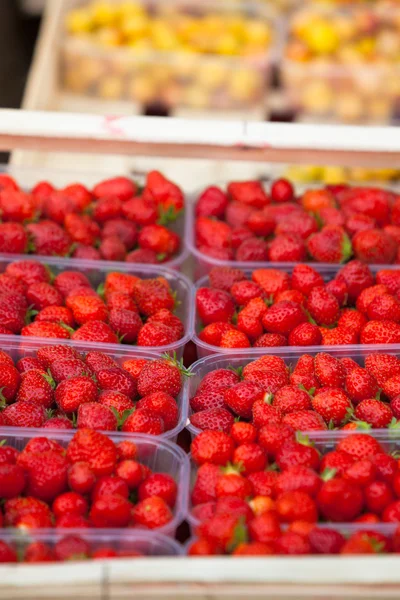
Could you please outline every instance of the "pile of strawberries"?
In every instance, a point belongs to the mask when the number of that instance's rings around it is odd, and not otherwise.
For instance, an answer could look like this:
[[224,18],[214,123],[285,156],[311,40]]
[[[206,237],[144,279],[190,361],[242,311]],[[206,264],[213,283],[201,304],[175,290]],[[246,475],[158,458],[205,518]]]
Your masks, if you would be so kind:
[[[297,438],[292,429],[283,424],[277,425],[267,424],[253,437],[250,424],[237,423],[231,434],[214,431],[203,431],[192,443],[192,458],[198,467],[192,494],[192,515],[199,523],[195,530],[199,540],[188,550],[191,555],[232,553],[238,555],[265,554],[358,554],[400,551],[400,530],[398,529],[392,539],[373,529],[375,523],[400,523],[400,471],[398,461],[371,435],[355,433],[340,440],[332,451],[322,453],[307,439]],[[368,530],[353,535],[346,541],[340,531],[316,526],[321,521],[364,524]]]
[[141,279],[133,274],[110,272],[106,275],[104,283],[96,291],[84,273],[77,271],[63,271],[56,275],[45,265],[32,259],[9,263],[0,277],[0,333],[47,338],[70,339],[91,342],[135,344],[150,347],[168,345],[182,338],[184,334],[184,328],[180,319],[173,314],[176,303],[175,293],[165,278]]
[[24,254],[29,253],[50,256],[70,256],[75,258],[95,260],[122,261],[137,263],[158,263],[168,261],[178,253],[181,243],[180,236],[166,226],[180,215],[184,208],[184,197],[181,189],[157,171],[148,173],[143,190],[130,178],[116,177],[100,182],[90,190],[80,183],[75,183],[62,189],[57,189],[47,181],[40,182],[29,191],[21,189],[13,178],[5,174],[0,174],[0,253]]
[[37,563],[60,562],[75,560],[123,558],[130,558],[146,556],[137,550],[135,542],[128,540],[123,540],[119,543],[106,543],[99,541],[94,541],[90,536],[71,534],[58,539],[45,541],[33,537],[33,541],[27,542],[21,552],[21,540],[10,541],[0,540],[0,563]]
[[332,280],[325,282],[321,274],[307,264],[295,265],[291,274],[275,269],[255,269],[249,279],[241,269],[226,267],[214,267],[209,274],[210,287],[201,287],[197,290],[196,299],[197,314],[203,328],[198,334],[200,340],[210,345],[225,348],[267,347],[366,344],[400,344],[400,270],[381,269],[374,275],[368,266],[355,259],[342,267]]
[[180,418],[180,412],[176,400],[181,391],[184,370],[180,363],[169,357],[151,361],[145,358],[128,358],[119,365],[111,356],[94,350],[81,355],[74,347],[62,345],[40,347],[36,353],[19,359],[15,365],[11,357],[5,352],[0,350],[0,426],[58,429],[63,430],[87,428],[98,430],[160,435],[176,427]]
[[164,527],[172,521],[178,490],[175,480],[169,474],[152,472],[150,468],[139,461],[137,448],[134,442],[125,440],[116,444],[104,434],[88,429],[82,429],[73,436],[66,448],[57,442],[45,437],[33,437],[20,452],[4,443],[0,448],[0,527],[10,527],[34,529],[47,528],[118,528],[135,527],[153,529]]
[[200,252],[214,258],[227,261],[260,262],[287,262],[312,261],[324,263],[340,263],[348,261],[352,255],[363,262],[371,264],[400,263],[399,243],[400,239],[400,196],[383,189],[368,187],[353,187],[345,184],[329,185],[319,189],[310,189],[297,198],[292,184],[284,178],[274,181],[268,194],[259,181],[234,182],[228,184],[226,191],[214,186],[207,188],[198,198],[195,209],[195,243]]
[[337,429],[366,429],[399,428],[400,410],[400,359],[395,355],[383,353],[368,354],[363,358],[364,368],[350,357],[339,358],[326,353],[319,353],[314,356],[303,354],[295,364],[287,364],[280,356],[266,355],[237,368],[217,369],[210,372],[203,378],[190,402],[193,413],[189,419],[195,428],[214,430],[230,433],[237,428],[244,428],[254,440],[261,437],[264,426],[276,427],[282,436],[298,431]]

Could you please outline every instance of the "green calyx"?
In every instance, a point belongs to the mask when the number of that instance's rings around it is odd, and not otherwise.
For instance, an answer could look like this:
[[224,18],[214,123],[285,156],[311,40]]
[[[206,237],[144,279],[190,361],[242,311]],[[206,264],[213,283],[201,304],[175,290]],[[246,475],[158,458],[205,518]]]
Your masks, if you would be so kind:
[[121,413],[119,413],[115,407],[111,407],[111,410],[115,417],[116,417],[118,430],[120,430],[123,426],[125,422],[129,417],[131,415],[135,412],[135,408],[126,410]]
[[183,377],[191,377],[195,374],[191,371],[191,367],[187,368],[184,366],[183,359],[178,359],[175,351],[171,354],[167,352],[162,354],[161,357],[162,358],[173,366],[177,367]]
[[326,482],[332,479],[336,476],[337,470],[338,469],[332,468],[326,468],[322,473],[320,476],[322,480]]
[[244,517],[239,517],[238,522],[234,528],[232,536],[226,548],[227,552],[230,553],[234,551],[236,547],[243,543],[247,543],[249,539],[247,527],[246,526]]
[[159,216],[156,224],[165,226],[172,222],[176,221],[183,212],[183,210],[176,210],[173,206],[169,206],[167,209],[159,208]]
[[353,252],[352,243],[350,239],[347,234],[343,233],[342,241],[341,246],[341,263],[347,262],[351,257]]

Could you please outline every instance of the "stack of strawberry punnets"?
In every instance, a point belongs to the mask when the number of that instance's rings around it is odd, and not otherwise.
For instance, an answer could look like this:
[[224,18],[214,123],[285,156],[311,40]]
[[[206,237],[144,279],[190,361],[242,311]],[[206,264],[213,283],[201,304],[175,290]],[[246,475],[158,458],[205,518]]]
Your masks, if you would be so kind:
[[284,179],[274,181],[268,194],[260,182],[254,181],[229,183],[226,192],[214,186],[206,189],[197,200],[195,211],[194,235],[196,248],[204,255],[220,260],[244,262],[297,262],[310,260],[323,263],[340,263],[348,261],[352,255],[364,262],[372,264],[385,264],[399,262],[400,222],[400,197],[394,193],[381,189],[343,185],[327,186],[321,189],[310,189],[297,198],[291,183]]
[[369,353],[361,360],[362,366],[349,357],[339,358],[326,353],[319,353],[314,356],[304,354],[288,365],[281,357],[266,355],[246,364],[238,359],[235,363],[236,368],[222,368],[210,371],[202,380],[190,402],[193,413],[190,418],[191,425],[199,429],[219,430],[232,435],[236,429],[246,431],[252,440],[261,440],[267,429],[272,427],[280,436],[291,435],[296,431],[339,429],[397,428],[400,417],[400,359],[394,355],[383,353]]
[[0,175],[0,209],[2,222],[0,226],[0,253],[24,254],[29,253],[50,256],[71,256],[75,258],[95,260],[122,261],[137,263],[158,263],[168,261],[178,253],[182,242],[179,236],[165,225],[175,220],[184,209],[184,197],[180,188],[168,180],[160,172],[152,171],[147,176],[145,186],[141,191],[136,183],[125,177],[117,177],[100,182],[90,190],[78,182],[58,190],[49,182],[42,181],[29,191],[23,191],[9,175]]
[[226,349],[257,347],[302,346],[370,344],[400,344],[400,270],[381,269],[375,274],[362,262],[355,260],[341,268],[335,277],[326,282],[320,273],[307,264],[300,264],[294,267],[291,275],[276,269],[255,269],[249,279],[241,269],[226,267],[214,267],[209,274],[210,287],[201,287],[197,290],[196,299],[197,314],[203,328],[198,334],[198,339],[206,344]]
[[[197,520],[196,534],[200,539],[190,547],[189,554],[293,554],[357,554],[400,551],[400,529],[391,538],[374,529],[375,523],[400,523],[400,472],[398,462],[374,437],[359,432],[343,438],[332,451],[322,454],[307,440],[296,439],[294,432],[285,425],[267,426],[259,432],[258,439],[249,437],[248,427],[241,428],[238,422],[237,429],[230,435],[222,432],[204,431],[192,442],[192,458],[198,468],[192,494],[192,518]],[[315,525],[321,521],[364,524],[368,531],[354,534],[347,541],[339,531]]]
[[5,272],[0,275],[0,333],[47,338],[70,339],[91,342],[136,344],[149,347],[170,345],[184,336],[184,327],[180,319],[173,314],[176,303],[175,294],[167,280],[161,276],[150,279],[141,279],[134,275],[122,272],[108,272],[103,283],[96,291],[83,271],[63,271],[56,275],[42,263],[30,259],[7,264]]
[[20,452],[4,443],[0,448],[0,496],[2,503],[0,514],[0,527],[10,527],[28,529],[55,528],[122,528],[133,527],[151,529],[163,528],[173,520],[178,493],[178,487],[174,479],[168,474],[154,472],[139,461],[137,448],[134,442],[125,440],[116,444],[106,436],[90,429],[83,429],[75,434],[65,448],[57,442],[45,437],[33,437]]
[[181,410],[176,400],[181,391],[184,371],[180,363],[168,357],[157,360],[144,358],[128,358],[119,364],[109,355],[96,351],[89,351],[85,355],[70,346],[55,345],[39,347],[35,355],[23,357],[15,363],[5,351],[0,351],[0,386],[1,390],[0,413],[0,426],[58,429],[89,428],[98,430],[161,435],[176,428],[181,418]]

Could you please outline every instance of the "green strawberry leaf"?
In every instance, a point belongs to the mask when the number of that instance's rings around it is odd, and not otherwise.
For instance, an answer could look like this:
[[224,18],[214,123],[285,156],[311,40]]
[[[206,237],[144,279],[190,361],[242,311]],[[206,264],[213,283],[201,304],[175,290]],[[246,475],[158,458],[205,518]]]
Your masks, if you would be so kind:
[[96,292],[100,297],[104,299],[105,293],[105,287],[104,283],[102,283],[97,287]]
[[183,377],[191,377],[195,374],[191,371],[191,367],[187,368],[185,367],[183,362],[183,358],[179,359],[177,357],[176,351],[173,351],[172,356],[168,352],[161,354],[161,358],[165,359],[165,360],[178,368],[180,372]]
[[380,387],[377,393],[376,392],[375,398],[376,400],[380,400],[381,398],[382,390]]
[[240,517],[236,526],[235,526],[233,534],[231,539],[227,545],[226,549],[228,553],[233,552],[238,545],[248,542],[249,537],[248,536],[248,531],[246,526],[244,517]]
[[337,472],[337,469],[333,468],[326,468],[321,474],[320,476],[323,481],[328,481],[332,479],[336,476]]
[[353,252],[352,243],[350,239],[347,234],[344,233],[343,235],[341,249],[341,263],[347,262],[351,257]]

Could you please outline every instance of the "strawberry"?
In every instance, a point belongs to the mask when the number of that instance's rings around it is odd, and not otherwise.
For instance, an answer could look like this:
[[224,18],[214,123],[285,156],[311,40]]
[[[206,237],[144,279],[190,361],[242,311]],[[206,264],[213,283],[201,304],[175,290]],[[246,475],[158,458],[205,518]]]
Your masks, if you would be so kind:
[[354,463],[355,459],[351,456],[347,452],[339,450],[334,450],[324,455],[321,461],[319,470],[320,474],[329,469],[333,469],[336,473],[340,475],[344,475],[348,468]]
[[360,433],[355,433],[348,437],[344,438],[337,444],[337,450],[345,452],[351,455],[355,459],[359,459],[368,458],[373,455],[382,452],[382,448],[378,441],[369,435]]
[[216,484],[221,475],[221,468],[215,464],[204,462],[198,469],[196,478],[191,495],[192,506],[196,506],[216,499],[216,491],[215,493]]
[[351,242],[343,228],[333,225],[328,225],[323,227],[321,231],[312,235],[307,241],[307,248],[312,258],[318,262],[333,263],[338,263],[345,262],[350,258],[352,251]]
[[[16,363],[16,367],[21,374],[23,374],[32,369],[38,371],[42,373],[46,373],[44,366],[42,361],[36,357],[27,356],[22,358]],[[6,362],[5,360],[1,362]]]
[[70,213],[77,212],[77,208],[73,200],[67,195],[60,191],[53,190],[43,202],[43,213],[46,218],[62,226],[65,218]]
[[97,200],[93,207],[92,218],[99,223],[105,222],[109,220],[118,218],[122,216],[122,203],[117,196],[103,196]]
[[147,280],[141,280],[136,283],[134,287],[133,297],[138,306],[139,312],[145,316],[149,316],[153,315],[162,309],[174,310],[174,298],[171,290],[167,282],[162,279],[149,279]]
[[288,341],[290,346],[311,346],[320,345],[322,341],[322,336],[320,330],[317,325],[310,323],[305,322],[301,324],[296,327],[290,332]]
[[36,261],[30,260],[23,260],[7,264],[5,272],[9,275],[21,280],[28,286],[40,282],[49,282],[49,272],[44,265]]
[[346,330],[346,328],[357,335],[360,333],[367,321],[363,314],[356,310],[352,309],[344,309],[341,313],[340,317],[337,323],[338,325],[338,329]]
[[146,184],[144,192],[144,196],[148,197],[154,200],[161,211],[161,215],[164,212],[172,211],[174,217],[184,207],[184,197],[180,188],[169,180],[160,172],[155,170],[149,172],[146,179]]
[[360,488],[345,479],[340,478],[336,478],[323,482],[317,496],[317,504],[320,511],[324,517],[330,520],[338,522],[351,521],[360,514],[363,506],[363,495]]
[[255,401],[259,399],[264,400],[265,393],[261,387],[252,381],[243,381],[225,390],[224,397],[225,404],[235,413],[241,417],[249,419],[252,417],[252,408]]
[[256,384],[265,392],[272,394],[276,393],[281,388],[289,383],[289,377],[287,371],[281,372],[270,372],[261,366],[261,369],[253,369],[244,373],[244,379]]
[[268,245],[264,240],[257,238],[253,237],[245,240],[241,243],[236,252],[236,260],[240,262],[266,262],[268,259],[269,250]]
[[254,518],[249,525],[249,532],[252,540],[263,543],[270,544],[275,544],[280,536],[281,532],[279,521],[277,515],[272,512],[268,512]]
[[232,459],[234,449],[233,442],[229,435],[219,431],[203,431],[193,440],[191,449],[193,461],[199,465],[209,462],[216,465],[224,465]]
[[241,331],[233,330],[235,329],[231,329],[221,335],[220,347],[225,348],[232,348],[230,349],[239,348],[246,348],[251,346],[250,342],[246,334]]
[[231,472],[231,468],[228,466],[228,471],[223,473],[216,483],[216,493],[217,499],[233,496],[244,500],[252,495],[252,485],[248,480],[237,472]]
[[154,392],[145,396],[137,402],[136,407],[138,409],[144,409],[152,414],[161,418],[164,424],[165,431],[168,431],[176,427],[179,417],[179,411],[175,399],[170,395],[164,392],[160,391],[158,392]]
[[276,454],[276,460],[278,467],[282,470],[298,465],[302,465],[313,469],[317,469],[319,462],[319,455],[316,449],[311,446],[308,446],[293,440],[287,440],[281,447]]
[[201,248],[203,247],[217,249],[217,250],[228,249],[231,244],[231,227],[226,223],[205,217],[197,217],[195,224],[195,231],[196,245]]
[[40,405],[46,408],[50,408],[54,401],[53,386],[51,383],[51,378],[47,375],[38,370],[31,369],[22,375],[20,384],[16,398],[17,401],[30,401]]
[[328,429],[321,415],[317,412],[306,410],[298,411],[292,412],[284,416],[282,420],[283,423],[289,426],[294,430],[305,431],[317,430],[321,430]]
[[144,433],[150,435],[161,435],[165,430],[164,422],[161,417],[154,415],[148,410],[142,408],[136,410],[126,418],[122,426],[122,431],[132,433]]
[[393,321],[399,324],[400,320],[400,301],[390,294],[384,294],[372,300],[368,307],[367,312],[369,320],[382,321]]
[[385,395],[386,396],[391,400],[395,398],[400,392],[400,376],[398,375],[394,375],[394,376],[386,380],[382,387],[382,390]]
[[284,492],[278,496],[276,503],[276,509],[280,521],[286,523],[291,523],[294,521],[303,521],[312,523],[316,521],[318,517],[317,510],[314,500],[306,492],[299,490]]
[[248,478],[252,485],[255,495],[260,497],[272,497],[274,488],[277,478],[278,474],[274,471],[270,471],[265,471],[256,472],[249,474]]
[[273,202],[291,202],[294,198],[294,190],[292,184],[288,180],[284,178],[279,178],[281,179],[276,179],[273,183],[271,187],[271,197]]
[[21,495],[26,485],[26,479],[24,470],[21,466],[14,464],[8,464],[0,464],[0,475],[1,497],[7,499]]
[[164,526],[172,520],[173,515],[167,504],[161,497],[154,496],[138,502],[132,510],[132,514],[133,522],[137,525],[145,527],[149,529],[156,529]]
[[38,349],[36,355],[44,367],[47,368],[54,362],[58,360],[73,358],[76,359],[80,358],[78,352],[73,348],[69,346],[65,345],[51,345],[49,346],[43,346]]
[[52,549],[46,543],[39,541],[35,541],[37,542],[32,542],[26,547],[23,559],[24,563],[41,563],[54,562],[56,559],[55,555]]
[[129,490],[136,489],[143,480],[143,471],[141,465],[137,461],[130,459],[126,459],[119,462],[116,468],[116,479],[120,479],[125,483]]
[[258,338],[254,343],[254,347],[279,347],[288,345],[287,339],[283,336],[279,334],[264,334]]
[[369,374],[367,370],[360,367],[355,367],[351,372],[347,374],[345,385],[347,393],[351,400],[355,403],[361,402],[363,400],[375,397],[378,392],[378,386],[374,378]]
[[300,465],[298,466],[290,467],[283,472],[278,474],[274,487],[275,493],[278,498],[285,493],[299,491],[307,494],[312,497],[316,496],[322,483],[320,477],[311,469]]
[[128,251],[133,249],[136,244],[138,235],[135,224],[123,219],[117,218],[108,220],[104,225],[102,229],[101,235],[103,239],[114,238],[118,238]]
[[135,303],[132,298],[128,295],[122,292],[113,292],[108,295],[107,300],[107,306],[110,311],[114,309],[123,309],[132,311],[137,312],[137,308]]
[[273,233],[275,227],[275,223],[274,219],[262,210],[255,210],[250,213],[248,218],[245,223],[245,225],[254,235],[262,237],[266,237]]
[[72,312],[67,307],[61,306],[48,306],[39,312],[35,317],[35,322],[42,322],[53,323],[61,325],[65,325],[68,327],[73,328],[75,324]]
[[280,292],[289,289],[290,285],[290,279],[288,274],[284,272],[281,272],[275,269],[258,269],[253,271],[252,276],[252,280],[263,289],[267,297],[273,297]]
[[262,320],[263,326],[269,332],[285,335],[289,334],[295,327],[306,321],[307,318],[305,313],[301,306],[294,302],[286,301],[282,301],[275,304],[267,311]]
[[202,322],[206,325],[217,322],[229,322],[231,319],[235,310],[233,302],[229,294],[221,290],[205,288],[198,288],[196,295],[196,307]]
[[146,250],[150,250],[161,256],[164,255],[168,257],[178,252],[180,247],[181,242],[179,236],[162,225],[154,224],[147,225],[139,232],[138,239],[138,246]]
[[247,476],[248,474],[264,470],[267,464],[267,458],[266,453],[262,447],[255,443],[246,443],[238,446],[235,450],[233,456],[233,463],[239,467],[243,473]]
[[0,191],[0,207],[3,221],[7,221],[23,223],[34,219],[37,213],[37,208],[35,198],[31,195],[22,191],[9,189]]
[[[136,381],[137,381],[140,374],[143,368],[148,362],[148,360],[143,358],[136,358],[132,359],[124,360],[121,365],[123,369],[129,372]],[[112,366],[118,366],[115,364],[104,364],[103,367]],[[88,360],[88,354],[85,359]],[[99,371],[99,368],[94,369]],[[100,369],[102,367],[99,365]]]
[[275,457],[278,451],[287,440],[294,440],[294,432],[292,428],[286,424],[277,422],[278,423],[265,423],[260,429],[258,435],[258,442],[267,452],[270,457]]
[[32,453],[25,457],[25,467],[27,471],[28,487],[29,493],[36,498],[49,502],[53,501],[58,495],[66,491],[67,485],[67,473],[68,467],[67,458],[54,450],[40,453]]
[[[234,250],[237,250],[242,243],[243,242],[248,239],[253,238],[253,234],[245,225],[240,227],[236,227],[232,230],[231,235],[231,245]],[[245,211],[249,210],[244,206]]]
[[268,247],[268,260],[271,262],[297,262],[306,260],[307,256],[307,252],[305,243],[300,237],[293,235],[277,235],[270,243]]
[[241,421],[235,421],[232,426],[230,430],[230,434],[234,441],[237,445],[255,442],[257,437],[257,430],[252,424]]
[[103,181],[94,186],[92,193],[96,199],[108,196],[113,196],[124,202],[128,200],[134,196],[137,190],[137,187],[135,183],[126,177],[114,177]]
[[36,254],[48,256],[65,256],[69,253],[71,245],[71,239],[67,232],[54,222],[45,220],[38,223],[32,223],[26,226],[26,230],[29,235]]
[[365,367],[370,374],[374,377],[380,387],[382,387],[387,380],[396,375],[400,375],[400,361],[396,356],[383,353],[371,353],[366,356],[365,361]]
[[140,485],[138,489],[138,497],[140,502],[155,496],[162,499],[172,508],[173,508],[176,502],[177,492],[177,484],[171,476],[166,474],[156,473],[146,478]]
[[372,229],[365,231],[361,231],[356,234],[353,239],[353,246],[356,257],[363,262],[370,264],[389,264],[393,262],[396,254],[397,248],[396,242],[388,235],[384,231],[377,229]]
[[353,345],[359,343],[358,334],[354,331],[349,330],[343,327],[338,327],[333,329],[329,329],[320,327],[320,332],[322,336],[322,345],[326,346],[349,345]]
[[142,326],[142,322],[137,312],[121,308],[119,308],[110,310],[109,315],[109,323],[111,327],[125,343],[134,343]]
[[68,330],[63,326],[59,324],[45,321],[36,321],[22,328],[21,333],[22,336],[45,338],[68,339],[70,338],[70,334]]
[[54,551],[57,561],[68,561],[76,559],[84,560],[89,557],[90,551],[88,542],[81,537],[70,535],[64,537],[57,541],[54,547]]
[[101,404],[113,410],[114,415],[114,408],[121,417],[125,410],[132,410],[134,407],[133,401],[127,396],[119,392],[113,391],[104,391],[99,394],[98,401]]
[[4,294],[17,293],[18,295],[25,296],[28,286],[22,280],[7,274],[8,273],[2,273],[0,276],[0,294]]
[[77,411],[77,429],[87,428],[96,430],[111,431],[117,430],[117,420],[111,409],[104,405],[96,402],[87,402],[84,404],[80,404]]
[[274,395],[272,405],[280,412],[284,415],[293,412],[301,410],[307,410],[311,408],[311,397],[307,392],[292,385],[287,385],[280,388]]
[[312,215],[305,213],[301,213],[297,215],[290,216],[286,219],[278,224],[275,230],[275,234],[284,234],[295,235],[305,240],[311,235],[319,231],[316,219]]
[[78,358],[72,358],[58,359],[51,362],[50,369],[50,373],[53,379],[58,383],[64,380],[72,377],[93,375],[90,369],[83,361]]
[[106,321],[108,317],[108,311],[103,301],[99,297],[83,296],[76,296],[72,298],[70,296],[67,300],[67,305],[72,311],[74,319],[80,326],[90,321]]
[[184,327],[182,321],[170,311],[167,309],[161,309],[148,318],[147,324],[160,324],[169,328],[172,329],[176,336],[176,339],[181,339],[184,335]]
[[386,404],[378,400],[372,399],[364,399],[356,408],[354,415],[357,420],[369,423],[374,428],[386,428],[391,422],[393,417],[393,413],[390,407]]
[[326,284],[325,289],[330,293],[336,298],[338,302],[340,307],[344,306],[347,302],[348,295],[346,282],[342,279],[333,279]]
[[197,390],[197,394],[216,390],[221,389],[223,390],[236,384],[240,382],[240,377],[237,372],[227,369],[217,369],[212,371],[205,375],[203,379],[200,383]]
[[393,194],[384,190],[377,189],[370,187],[365,188],[359,187],[351,187],[341,193],[340,200],[341,207],[346,210],[356,213],[362,213],[375,219],[381,226],[388,223],[390,219],[390,208],[395,198]]
[[133,297],[134,293],[135,293],[136,285],[139,281],[138,277],[127,273],[109,272],[106,277],[104,287],[104,293],[106,300],[111,292],[121,292]]
[[219,188],[215,186],[211,186],[206,188],[196,201],[196,206],[195,211],[196,217],[210,217],[223,218],[226,209],[228,205],[228,199],[225,193]]
[[351,215],[345,222],[345,228],[350,237],[352,237],[360,231],[365,231],[373,229],[376,227],[376,221],[371,217],[365,214],[356,214]]
[[305,296],[308,297],[312,289],[316,287],[324,286],[324,281],[322,276],[314,269],[308,265],[299,264],[301,265],[296,265],[293,269],[291,279],[291,285],[292,289],[299,291]]
[[[67,457],[70,463],[74,464],[82,461],[88,463],[91,470],[96,476],[107,475],[112,473],[116,463],[117,457],[117,453],[115,445],[111,440],[101,433],[87,429],[81,429],[74,435],[69,444],[67,450]],[[75,487],[73,491],[79,491]]]
[[118,237],[114,236],[112,237],[104,237],[99,247],[99,251],[101,256],[104,260],[111,261],[124,261],[127,253],[126,247]]
[[345,382],[345,371],[343,366],[338,359],[331,355],[322,352],[315,355],[314,364],[315,374],[321,386],[330,387],[343,387]]
[[339,315],[339,304],[335,297],[331,294],[323,287],[314,287],[309,294],[307,301],[307,308],[311,316],[316,322],[319,325],[329,326],[337,322]]
[[96,499],[93,503],[90,510],[89,517],[92,526],[98,528],[115,528],[126,527],[130,521],[132,506],[130,502],[125,498],[118,494],[113,495],[111,494],[106,497]]
[[383,285],[387,287],[388,292],[394,294],[397,292],[400,287],[400,270],[395,270],[383,269],[379,270],[376,276],[376,280],[377,284]]
[[97,380],[99,387],[103,390],[113,390],[122,393],[131,398],[135,398],[137,390],[136,382],[132,376],[126,371],[119,367],[112,367],[99,370],[97,373]]
[[179,394],[182,386],[182,377],[180,365],[173,360],[167,359],[161,359],[156,361],[148,362],[144,365],[138,377],[137,386],[138,393],[142,397],[154,392],[162,391],[175,397]]
[[215,267],[210,271],[209,276],[210,286],[213,288],[222,290],[226,292],[229,292],[234,284],[238,282],[246,281],[244,272],[241,270],[228,267]]
[[5,189],[9,189],[17,191],[20,189],[14,178],[9,175],[3,172],[0,176],[0,188],[1,190]]
[[72,183],[62,189],[63,194],[72,199],[75,205],[79,210],[83,210],[88,207],[92,199],[92,195],[88,189],[83,185],[79,183]]
[[315,527],[310,531],[309,540],[313,554],[339,554],[345,543],[345,539],[341,533],[335,530],[326,528]]
[[1,401],[4,405],[5,403],[9,403],[15,399],[20,383],[21,377],[17,369],[11,364],[7,360],[7,362],[2,361],[1,367],[0,378],[0,384],[1,390],[0,394]]
[[169,327],[161,323],[146,323],[139,332],[137,340],[137,345],[147,347],[156,347],[167,346],[177,341],[177,337],[175,331]]
[[392,321],[382,320],[384,321],[369,321],[361,331],[360,340],[362,344],[395,344],[400,343],[400,325]]
[[318,390],[312,401],[313,409],[321,415],[327,424],[332,423],[333,426],[340,426],[348,418],[349,413],[352,409],[352,405],[350,400],[343,390],[339,388],[325,388],[321,390]]
[[55,399],[57,404],[62,411],[67,414],[75,412],[81,404],[88,402],[96,402],[98,394],[97,386],[91,378],[86,376],[77,376],[63,381],[59,384],[55,392]]
[[48,505],[44,502],[36,498],[29,496],[25,497],[18,497],[7,500],[4,506],[4,525],[12,527],[18,527],[22,519],[29,516],[36,518],[36,522],[40,524],[41,527],[52,527],[51,517],[51,513]]
[[118,343],[118,338],[116,335],[108,325],[102,321],[92,320],[94,321],[88,321],[72,334],[72,339],[78,341],[97,342],[113,344]]
[[262,208],[270,203],[270,199],[264,190],[261,183],[257,181],[247,181],[243,182],[232,182],[227,186],[228,193],[232,199],[255,208]]
[[45,429],[70,430],[74,428],[72,423],[67,417],[63,417],[59,416],[61,417],[53,417],[47,420],[43,426],[44,430]]
[[23,254],[27,251],[28,243],[28,236],[23,226],[18,223],[0,223],[0,249],[1,253]]
[[124,260],[129,263],[157,264],[159,262],[156,253],[150,250],[147,250],[139,248],[132,251],[127,254]]

